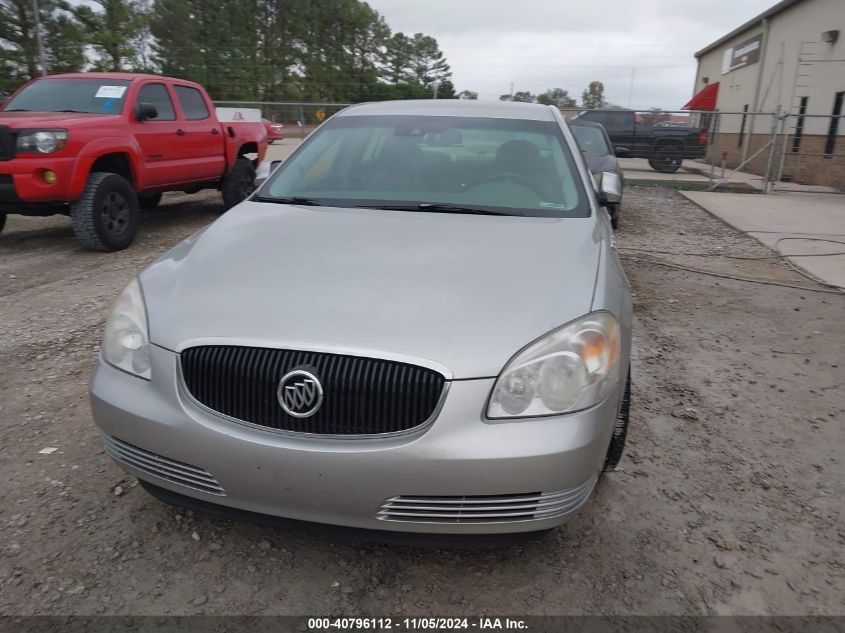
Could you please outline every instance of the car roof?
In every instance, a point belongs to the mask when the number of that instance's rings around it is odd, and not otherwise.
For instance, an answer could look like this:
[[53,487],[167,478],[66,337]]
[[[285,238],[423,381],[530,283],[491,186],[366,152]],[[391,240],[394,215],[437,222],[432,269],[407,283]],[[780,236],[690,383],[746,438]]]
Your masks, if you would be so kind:
[[161,81],[168,81],[177,82],[186,85],[199,87],[199,84],[191,81],[170,77],[152,74],[120,72],[85,72],[81,73],[73,73],[53,74],[37,78],[38,79],[66,78],[75,79],[79,78],[127,81],[132,81],[144,79],[149,79]]
[[412,100],[375,102],[353,105],[341,111],[336,116],[414,115],[419,116],[454,116],[524,120],[553,121],[554,117],[551,107],[539,104],[512,102],[451,99],[439,100]]

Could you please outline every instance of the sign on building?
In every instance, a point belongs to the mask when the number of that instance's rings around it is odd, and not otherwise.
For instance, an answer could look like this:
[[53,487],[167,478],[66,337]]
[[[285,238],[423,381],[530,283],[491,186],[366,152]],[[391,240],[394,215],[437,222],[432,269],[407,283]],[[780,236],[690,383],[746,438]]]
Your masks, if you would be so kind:
[[722,65],[722,73],[723,75],[738,69],[758,62],[760,58],[760,54],[763,36],[761,33],[745,41],[734,47],[727,49],[724,53]]

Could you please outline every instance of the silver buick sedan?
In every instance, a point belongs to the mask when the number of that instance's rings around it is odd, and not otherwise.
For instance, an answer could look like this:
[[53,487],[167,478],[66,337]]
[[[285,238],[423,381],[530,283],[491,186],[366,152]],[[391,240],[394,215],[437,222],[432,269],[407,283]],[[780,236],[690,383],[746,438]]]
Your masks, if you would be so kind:
[[157,497],[174,502],[352,527],[411,532],[477,534],[539,531],[562,525],[589,498],[600,475],[620,460],[627,430],[630,386],[631,298],[605,207],[618,200],[618,184],[609,173],[598,192],[565,120],[555,108],[532,104],[454,101],[406,101],[351,106],[325,123],[284,162],[252,197],[154,262],[116,300],[106,325],[100,362],[91,381],[91,405],[107,453]]

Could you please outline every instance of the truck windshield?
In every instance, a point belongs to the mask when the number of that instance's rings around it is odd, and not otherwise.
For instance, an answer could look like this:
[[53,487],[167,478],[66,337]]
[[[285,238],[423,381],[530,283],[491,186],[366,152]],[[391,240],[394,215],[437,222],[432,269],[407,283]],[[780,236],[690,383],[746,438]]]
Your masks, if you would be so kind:
[[58,77],[37,80],[27,86],[4,105],[3,112],[19,111],[40,112],[73,112],[117,115],[122,112],[129,81],[104,78],[66,78]]
[[388,115],[372,116],[339,116],[327,123],[275,172],[256,197],[258,201],[332,206],[381,208],[400,211],[465,212],[542,217],[588,217],[590,213],[574,162],[557,123],[550,121],[464,117]]

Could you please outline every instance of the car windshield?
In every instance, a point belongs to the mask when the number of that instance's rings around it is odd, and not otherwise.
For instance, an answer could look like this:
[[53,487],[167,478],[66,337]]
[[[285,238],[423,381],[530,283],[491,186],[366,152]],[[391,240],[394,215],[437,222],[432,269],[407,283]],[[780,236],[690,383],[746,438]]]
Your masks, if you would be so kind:
[[331,120],[312,136],[301,149],[283,164],[260,190],[256,199],[264,201],[286,201],[344,207],[363,207],[460,212],[472,212],[551,217],[589,217],[590,211],[580,184],[577,170],[556,122],[513,119],[397,115],[381,116],[349,115]]
[[100,78],[48,78],[36,81],[27,86],[5,104],[4,111],[59,112],[72,112],[106,114],[121,114],[129,81]]
[[604,132],[600,128],[581,125],[571,125],[570,128],[580,148],[588,158],[597,158],[609,155],[611,151],[607,143]]

